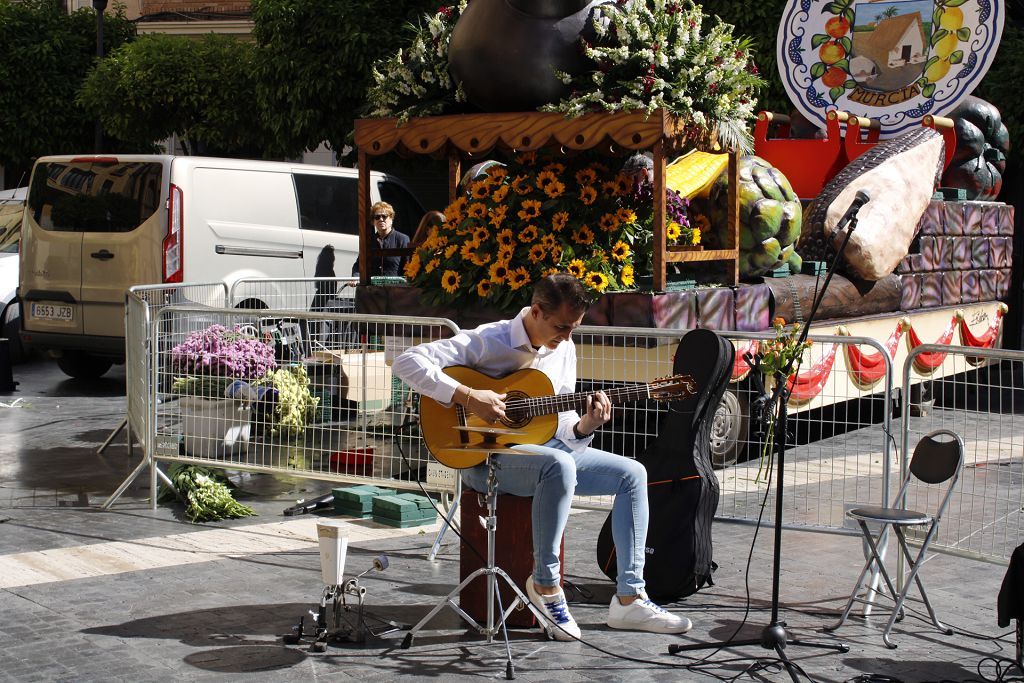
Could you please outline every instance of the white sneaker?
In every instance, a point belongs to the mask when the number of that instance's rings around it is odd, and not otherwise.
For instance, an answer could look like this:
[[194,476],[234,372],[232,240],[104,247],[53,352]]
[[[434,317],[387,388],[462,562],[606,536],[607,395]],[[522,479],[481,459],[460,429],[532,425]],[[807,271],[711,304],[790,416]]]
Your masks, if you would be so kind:
[[617,596],[613,596],[609,607],[608,626],[617,629],[673,634],[684,633],[691,629],[692,623],[688,618],[671,613],[651,601],[645,592],[641,592],[635,601],[628,605],[622,605]]
[[545,630],[549,638],[560,641],[569,641],[581,639],[581,631],[578,625],[569,612],[564,594],[561,590],[552,596],[541,595],[536,591],[532,577],[526,580],[527,594],[531,602],[540,612],[549,618],[541,620],[540,627]]

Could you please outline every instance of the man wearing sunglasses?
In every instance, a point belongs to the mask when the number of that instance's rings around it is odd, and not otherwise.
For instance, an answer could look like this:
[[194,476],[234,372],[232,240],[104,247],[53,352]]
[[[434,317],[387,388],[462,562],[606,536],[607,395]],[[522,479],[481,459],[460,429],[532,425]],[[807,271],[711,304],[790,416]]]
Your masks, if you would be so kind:
[[[393,207],[388,202],[379,201],[372,205],[370,211],[371,220],[376,234],[378,249],[395,249],[408,247],[410,238],[392,227],[395,214]],[[380,255],[371,257],[369,265],[369,276],[402,276],[405,261],[405,257]],[[358,257],[352,268],[352,276],[359,276],[359,262]]]

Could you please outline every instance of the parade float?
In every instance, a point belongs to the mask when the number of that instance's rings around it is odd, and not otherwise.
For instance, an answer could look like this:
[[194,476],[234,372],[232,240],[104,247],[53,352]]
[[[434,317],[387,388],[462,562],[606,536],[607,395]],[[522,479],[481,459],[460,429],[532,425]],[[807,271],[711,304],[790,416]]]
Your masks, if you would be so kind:
[[[822,303],[813,333],[876,339],[889,356],[898,379],[908,352],[923,343],[983,347],[998,346],[1012,264],[1013,208],[996,201],[1009,142],[994,107],[969,95],[992,62],[1002,29],[1003,5],[989,0],[791,1],[779,27],[779,72],[808,134],[787,116],[754,110],[759,77],[745,41],[691,3],[664,0],[596,1],[471,0],[428,17],[410,46],[376,68],[368,117],[355,122],[360,174],[361,263],[371,257],[368,180],[373,161],[387,153],[449,160],[447,222],[426,232],[409,252],[404,287],[372,283],[364,272],[356,299],[360,313],[445,316],[465,327],[507,316],[525,302],[534,280],[553,270],[574,273],[596,296],[584,324],[616,327],[771,332],[776,318],[800,322],[843,233],[835,227],[860,190],[871,198],[859,211],[859,226]],[[881,351],[833,343],[792,379],[791,410],[817,409],[837,399],[878,393],[887,368]],[[744,434],[746,351],[757,351],[758,341],[738,342],[734,389],[723,403],[724,450]],[[943,375],[945,354],[919,355],[912,371],[923,380]],[[635,381],[604,365],[600,381]],[[629,354],[665,355],[670,349],[629,349]],[[841,391],[826,388],[834,382],[851,383]]]

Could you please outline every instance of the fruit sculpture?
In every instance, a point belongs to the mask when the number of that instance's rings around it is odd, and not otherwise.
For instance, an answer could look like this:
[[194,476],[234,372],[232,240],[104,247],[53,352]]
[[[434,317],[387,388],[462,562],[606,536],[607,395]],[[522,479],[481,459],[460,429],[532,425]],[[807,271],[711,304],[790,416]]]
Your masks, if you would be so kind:
[[989,102],[973,96],[965,99],[949,116],[955,121],[956,147],[951,164],[946,170],[942,180],[942,186],[966,189],[968,199],[995,200],[1000,191],[1010,144],[1007,128],[1002,122],[1000,112]]
[[[782,173],[760,157],[744,156],[739,161],[740,240],[740,258],[739,263],[741,276],[757,276],[788,264],[792,272],[799,272],[802,258],[795,252],[794,243],[801,233],[802,219],[802,207],[789,182]],[[724,232],[727,225],[728,171],[720,174],[711,188],[707,199],[697,198],[691,202],[691,214],[706,236],[705,243],[709,248],[725,248]]]

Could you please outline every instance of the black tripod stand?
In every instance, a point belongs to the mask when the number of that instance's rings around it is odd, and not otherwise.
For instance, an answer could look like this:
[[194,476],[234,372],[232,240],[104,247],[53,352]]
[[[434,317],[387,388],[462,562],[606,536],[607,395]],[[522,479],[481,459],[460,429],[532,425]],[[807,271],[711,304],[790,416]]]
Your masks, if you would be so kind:
[[[670,645],[668,649],[669,654],[707,649],[746,646],[760,646],[767,650],[774,650],[794,682],[798,683],[796,668],[785,652],[786,645],[816,648],[848,653],[850,647],[845,644],[822,643],[793,639],[788,636],[784,622],[779,621],[779,599],[782,529],[784,472],[788,418],[787,402],[789,397],[788,380],[792,373],[795,359],[791,358],[786,367],[774,375],[775,385],[769,406],[776,406],[775,436],[776,468],[776,481],[771,616],[770,623],[763,627],[759,638],[684,645]],[[798,336],[798,345],[806,342],[810,326],[824,297],[837,264],[857,224],[857,210],[870,199],[866,193],[858,192],[851,205],[829,236],[829,244],[841,229],[849,227],[828,270],[821,288],[814,300],[811,311]]]

